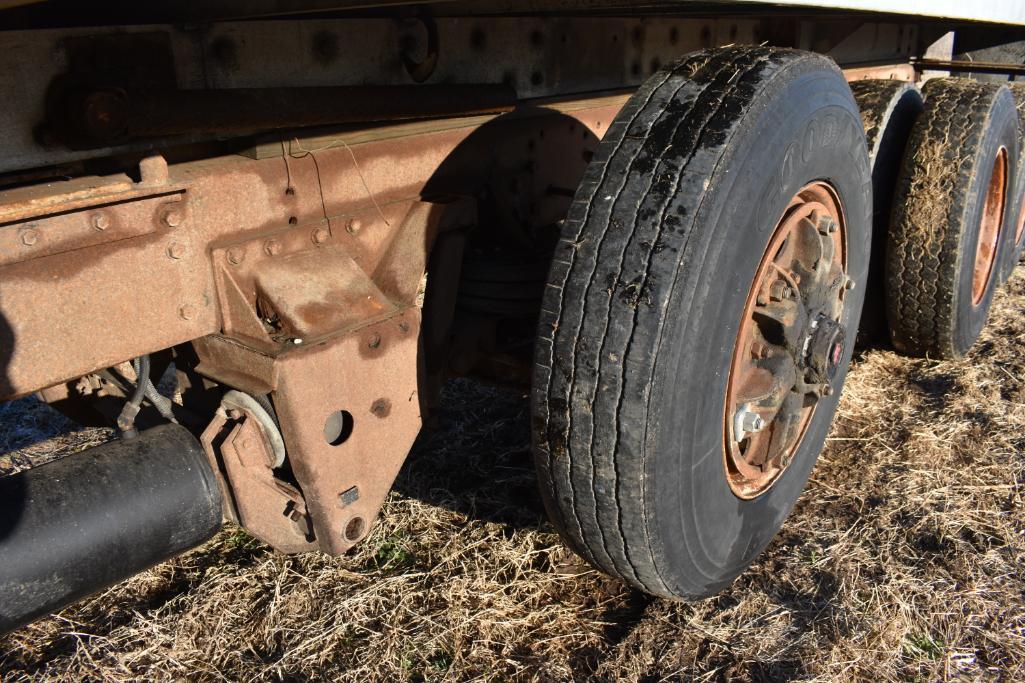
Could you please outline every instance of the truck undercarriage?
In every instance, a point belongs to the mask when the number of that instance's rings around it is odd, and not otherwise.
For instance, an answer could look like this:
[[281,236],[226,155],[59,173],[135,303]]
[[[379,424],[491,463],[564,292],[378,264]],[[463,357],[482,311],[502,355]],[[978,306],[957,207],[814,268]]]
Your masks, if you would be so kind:
[[[638,563],[626,512],[604,506],[600,451],[609,454],[611,498],[645,497],[646,477],[630,480],[627,439],[605,444],[595,424],[588,442],[558,412],[599,423],[605,379],[618,302],[641,330],[637,309],[659,308],[677,294],[644,280],[659,254],[675,253],[674,274],[692,243],[663,236],[631,240],[647,250],[648,270],[628,273],[629,245],[613,274],[605,251],[587,257],[589,245],[612,243],[622,223],[610,212],[610,238],[589,231],[611,174],[637,172],[678,200],[694,182],[705,193],[727,162],[695,171],[702,152],[722,143],[728,161],[750,118],[776,107],[772,88],[804,69],[841,82],[895,82],[912,91],[926,68],[1015,74],[1015,65],[972,66],[963,56],[1022,39],[1024,16],[912,16],[893,10],[723,3],[503,2],[376,3],[227,1],[219,3],[0,3],[4,152],[0,160],[0,399],[34,394],[82,423],[115,425],[125,438],[92,454],[104,477],[78,476],[65,461],[2,480],[3,507],[0,630],[8,629],[206,539],[225,518],[282,552],[344,553],[366,536],[448,376],[469,374],[529,386],[539,395],[534,434],[545,477],[568,459],[567,487],[579,494],[575,457],[592,471],[594,530],[562,528],[584,508],[554,482],[547,503],[569,543],[592,563],[656,594],[691,597],[734,576],[732,570],[688,588],[621,569]],[[864,98],[856,87],[846,114],[821,113],[781,148],[778,196],[734,197],[726,205],[765,200],[750,264],[701,294],[711,305],[733,291],[749,306],[722,332],[756,360],[723,365],[726,445],[723,500],[755,503],[805,450],[808,470],[818,449],[804,435],[827,427],[858,326],[860,299],[870,292],[861,330],[885,327],[888,204],[871,216],[871,193],[881,194],[871,145],[896,117],[904,90]],[[991,161],[982,142],[977,160],[991,185],[965,253],[973,254],[980,313],[1021,238],[1016,131]],[[657,114],[676,126],[648,168],[633,160],[616,172],[615,153],[642,139],[655,150],[656,125],[642,135],[631,126],[672,79],[682,79],[674,94],[700,83],[694,102]],[[89,534],[90,553],[66,538],[67,519],[37,512],[65,499],[118,516],[119,523]],[[866,174],[846,179],[815,171],[791,188],[788,182],[823,149],[848,143],[857,148],[842,165]],[[119,506],[146,508],[146,501],[108,495],[120,470],[136,492],[175,485],[175,496],[152,496],[150,514],[117,514]],[[603,334],[562,314],[568,300],[602,298]],[[65,572],[61,567],[133,546],[139,550],[112,572]],[[567,404],[555,401],[560,374],[600,377],[584,401],[568,381]],[[919,97],[889,158],[888,189],[894,181]],[[919,335],[907,343],[891,312],[894,344],[910,353],[935,353]],[[804,113],[796,109],[765,123],[757,148]],[[782,520],[729,560],[742,569]],[[138,465],[170,449],[185,461],[178,469]],[[989,90],[991,121],[1013,101],[1006,88]],[[686,221],[718,199],[705,194],[678,212]],[[770,390],[759,385],[797,371],[802,377]],[[625,540],[618,552],[606,525],[615,519]],[[596,263],[575,290],[577,261]],[[33,583],[46,572],[61,574],[59,585]],[[814,104],[833,91],[798,91]],[[785,370],[767,372],[768,361],[786,356]],[[802,306],[785,307],[789,289],[800,293]],[[645,219],[643,198],[624,199]],[[732,543],[747,536],[728,529],[718,533]],[[176,532],[153,524],[182,517]],[[573,363],[563,368],[560,353],[572,346]],[[711,437],[721,448],[724,427],[717,423]],[[626,411],[611,421],[645,420]],[[569,346],[559,335],[577,325]],[[658,226],[674,226],[664,208]],[[779,260],[795,241],[797,256]]]

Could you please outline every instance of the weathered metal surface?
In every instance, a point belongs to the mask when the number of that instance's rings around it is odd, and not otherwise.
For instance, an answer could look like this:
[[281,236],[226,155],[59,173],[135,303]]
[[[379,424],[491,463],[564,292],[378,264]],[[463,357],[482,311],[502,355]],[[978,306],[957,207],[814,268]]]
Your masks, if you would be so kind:
[[[21,395],[113,365],[133,357],[187,341],[216,330],[213,283],[201,243],[187,226],[189,211],[180,195],[145,198],[121,204],[105,205],[0,227],[0,391],[0,398]],[[171,206],[184,218],[176,228],[164,220]]]
[[[516,215],[486,229],[527,231],[556,221],[570,201],[570,191],[593,146],[626,98],[618,96],[560,103],[497,117],[384,128],[375,135],[364,132],[279,141],[277,157],[269,144],[257,157],[231,156],[165,166],[152,156],[119,201],[79,206],[80,197],[47,203],[41,216],[0,227],[0,239],[19,240],[29,222],[38,233],[33,244],[20,243],[18,261],[0,265],[0,315],[10,332],[3,346],[3,395],[24,393],[189,340],[198,359],[195,371],[224,385],[273,398],[297,490],[271,468],[248,469],[263,457],[245,418],[215,419],[206,440],[226,493],[235,495],[231,513],[262,539],[285,550],[303,549],[310,541],[297,538],[294,516],[309,516],[319,549],[339,554],[366,535],[417,432],[421,422],[420,314],[432,245],[439,234],[463,234],[479,223],[476,196],[493,195]],[[435,333],[444,337],[450,314]]]
[[915,68],[909,63],[899,63],[874,66],[845,68],[842,72],[848,81],[871,80],[875,79],[914,82],[916,78]]
[[199,439],[220,485],[225,516],[243,525],[251,535],[283,552],[292,553],[314,549],[312,530],[302,494],[293,486],[274,476],[271,466],[273,459],[270,446],[254,418],[244,410],[234,409],[226,412],[222,407]]
[[724,419],[724,466],[730,487],[739,498],[752,499],[766,491],[788,467],[811,421],[820,396],[832,394],[832,382],[844,350],[844,331],[839,323],[848,282],[846,274],[846,231],[842,206],[831,188],[823,182],[807,184],[792,200],[773,231],[750,288],[731,361]]
[[208,371],[212,367],[225,373],[224,366],[261,367],[267,372],[263,388],[271,394],[287,447],[288,461],[301,489],[301,500],[264,465],[268,457],[261,437],[232,422],[218,414],[201,440],[213,460],[223,463],[217,468],[226,493],[233,495],[236,518],[259,538],[288,553],[308,549],[296,532],[304,528],[307,511],[318,548],[330,554],[340,554],[360,540],[369,530],[421,426],[420,394],[418,385],[419,309],[411,305],[387,318],[316,343],[282,346],[271,358],[255,350],[221,339],[219,357],[209,353],[209,338],[196,345]]
[[[170,211],[170,206],[181,203],[180,193],[173,193],[161,198],[119,206],[96,204],[82,211],[83,200],[75,198],[66,204],[51,204],[49,208],[58,207],[61,213],[42,220],[23,220],[0,227],[0,266],[106,245],[152,234],[170,227],[163,220],[163,216],[154,213],[154,206],[159,206],[161,211]],[[80,210],[71,213],[63,213],[68,205]]]
[[984,73],[1014,75],[1025,75],[1025,65],[1021,64],[995,63],[990,62],[959,60],[917,59],[912,61],[914,67],[920,70],[952,71],[970,73]]
[[[290,463],[306,498],[320,550],[332,554],[341,554],[367,534],[421,426],[420,400],[417,382],[417,357],[420,316],[417,308],[408,308],[400,314],[357,331],[308,348],[297,348],[280,356],[279,384],[273,396],[288,448]],[[332,421],[348,420],[350,433],[331,431]]]
[[[215,276],[215,268],[232,268],[226,257],[211,264],[210,253],[237,242],[312,227],[299,239],[311,249],[325,250],[331,245],[314,243],[326,225],[330,241],[339,236],[361,268],[376,271],[390,294],[408,299],[419,284],[420,274],[407,281],[389,276],[389,259],[402,259],[402,249],[412,249],[422,269],[428,247],[418,222],[405,216],[438,165],[474,128],[452,128],[405,141],[389,140],[308,152],[297,139],[283,145],[283,156],[256,160],[235,156],[174,165],[169,171],[168,190],[134,184],[126,194],[144,197],[82,208],[79,194],[54,190],[69,198],[65,203],[33,200],[46,216],[0,226],[0,335],[3,371],[0,377],[0,397],[23,395],[128,359],[226,329],[224,319],[235,320]],[[274,279],[272,267],[266,275],[269,289]],[[274,259],[262,246],[259,258]],[[119,178],[101,187],[120,186]]]
[[133,193],[134,188],[131,179],[125,175],[102,177],[86,177],[21,187],[0,191],[0,223],[15,222],[45,215],[56,207],[60,211],[68,211],[113,201],[121,201],[151,194],[147,191]]
[[[213,24],[200,30],[188,25],[150,25],[0,32],[0,71],[7,75],[2,87],[5,105],[0,111],[0,134],[6,143],[0,171],[38,167],[167,146],[168,138],[93,150],[71,151],[60,145],[41,145],[36,130],[46,115],[45,104],[52,84],[80,58],[82,41],[102,41],[104,56],[121,40],[129,58],[99,60],[102,78],[76,65],[71,82],[94,87],[121,83],[127,78],[151,88],[168,83],[168,62],[173,66],[172,85],[182,91],[257,88],[309,88],[364,85],[407,86],[415,84],[403,56],[414,55],[419,61],[426,53],[430,36],[415,22],[397,22],[389,18],[318,18],[314,21],[299,18]],[[906,61],[918,29],[911,19],[875,23],[851,18],[819,22],[766,16],[695,17],[437,16],[438,57],[424,84],[505,83],[525,99],[636,87],[657,68],[690,51],[715,45],[770,42],[829,53],[837,45],[843,50],[835,55],[840,63]],[[207,134],[188,134],[174,139],[176,143],[210,138]],[[169,52],[170,59],[147,56],[159,49]]]
[[236,88],[220,90],[171,90],[135,89],[109,85],[93,88],[73,88],[56,98],[46,124],[46,133],[72,149],[102,148],[132,140],[207,133],[239,133],[344,123],[436,118],[510,111],[516,102],[516,93],[510,86],[499,84],[464,84],[460,85],[354,86],[288,88]]

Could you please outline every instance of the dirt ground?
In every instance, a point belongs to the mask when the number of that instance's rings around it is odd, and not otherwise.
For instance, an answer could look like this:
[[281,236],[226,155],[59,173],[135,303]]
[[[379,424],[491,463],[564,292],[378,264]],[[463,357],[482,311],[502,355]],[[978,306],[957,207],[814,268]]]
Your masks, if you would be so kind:
[[[525,395],[459,380],[450,384],[439,430],[421,440],[404,469],[377,528],[352,556],[280,556],[231,526],[204,546],[0,640],[0,680],[227,680],[231,681],[376,680],[700,680],[1025,680],[1025,266],[997,297],[989,325],[970,357],[956,363],[909,360],[884,349],[861,352],[848,379],[834,431],[798,507],[764,556],[725,593],[694,605],[651,599],[584,567],[563,548],[544,516],[533,482]],[[24,400],[0,407],[0,464],[7,472],[106,440],[108,431],[75,429],[43,404]]]

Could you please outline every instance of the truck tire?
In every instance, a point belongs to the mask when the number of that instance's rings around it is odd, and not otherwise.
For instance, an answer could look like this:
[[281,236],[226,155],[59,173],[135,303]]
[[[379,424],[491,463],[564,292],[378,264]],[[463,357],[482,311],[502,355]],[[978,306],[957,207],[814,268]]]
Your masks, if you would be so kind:
[[961,357],[974,343],[986,320],[1006,244],[1006,226],[1011,224],[1008,198],[1018,157],[1018,117],[1011,94],[1003,85],[944,78],[930,80],[924,87],[925,109],[912,130],[898,179],[887,249],[887,311],[892,342],[897,350],[915,356],[948,359]]
[[571,547],[596,567],[652,595],[695,600],[718,592],[740,574],[772,539],[799,496],[824,441],[848,366],[862,305],[865,288],[849,286],[867,277],[871,235],[871,178],[862,124],[848,85],[833,61],[815,54],[767,47],[729,47],[692,53],[652,76],[631,98],[608,129],[573,201],[554,258],[542,307],[534,377],[532,425],[540,487],[551,519]]
[[1019,159],[1016,167],[1014,189],[1009,201],[1013,208],[1010,215],[1013,219],[1013,231],[1008,229],[1008,241],[1010,245],[1007,250],[1003,263],[1000,282],[1006,281],[1017,265],[1025,248],[1025,173],[1022,173],[1022,158],[1025,154],[1025,83],[1011,82],[1007,84],[1014,97],[1019,119]]
[[911,129],[923,109],[924,102],[920,92],[914,84],[895,80],[868,79],[852,82],[850,86],[860,111],[867,142],[872,173],[873,195],[873,242],[864,308],[858,331],[858,345],[865,346],[890,340],[886,320],[885,259],[887,237],[897,175]]

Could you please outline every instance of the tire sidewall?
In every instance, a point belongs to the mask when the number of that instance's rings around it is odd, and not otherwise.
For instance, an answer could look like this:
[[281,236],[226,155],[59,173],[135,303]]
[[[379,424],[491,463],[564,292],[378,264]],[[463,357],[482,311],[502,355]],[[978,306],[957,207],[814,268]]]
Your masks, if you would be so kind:
[[[848,86],[838,71],[822,62],[780,73],[751,105],[712,177],[698,211],[696,231],[682,251],[656,362],[646,437],[646,501],[649,532],[660,575],[675,594],[698,597],[714,593],[734,579],[770,541],[797,500],[825,440],[840,392],[822,399],[791,464],[767,492],[752,501],[735,497],[725,477],[723,427],[728,373],[742,314],[757,267],[775,226],[790,199],[808,182],[827,181],[840,197],[846,223],[848,274],[858,283],[866,282],[871,240],[871,175],[860,117]],[[864,287],[855,287],[846,297],[842,320],[848,340],[836,387],[844,381],[864,297]]]
[[[957,273],[958,281],[954,294],[953,306],[955,323],[952,337],[954,354],[959,357],[969,350],[986,323],[991,302],[1009,254],[1014,251],[1014,232],[1020,200],[1012,196],[1017,186],[1018,132],[1017,112],[1009,91],[1000,91],[994,101],[990,119],[979,147],[975,173],[966,199]],[[1001,147],[1007,150],[1005,207],[995,256],[987,288],[978,305],[973,304],[973,287],[974,261],[980,235],[982,215],[996,157]]]
[[1015,244],[1015,233],[1019,222],[1022,218],[1022,213],[1025,209],[1025,176],[1023,172],[1021,155],[1025,152],[1022,148],[1021,138],[1019,138],[1019,160],[1015,167],[1015,180],[1012,192],[1008,199],[1011,209],[1010,213],[1012,220],[1004,227],[1009,232],[1006,241],[1009,246],[1006,250],[1001,267],[1000,282],[1005,282],[1013,272],[1018,263],[1025,246],[1025,230]]

